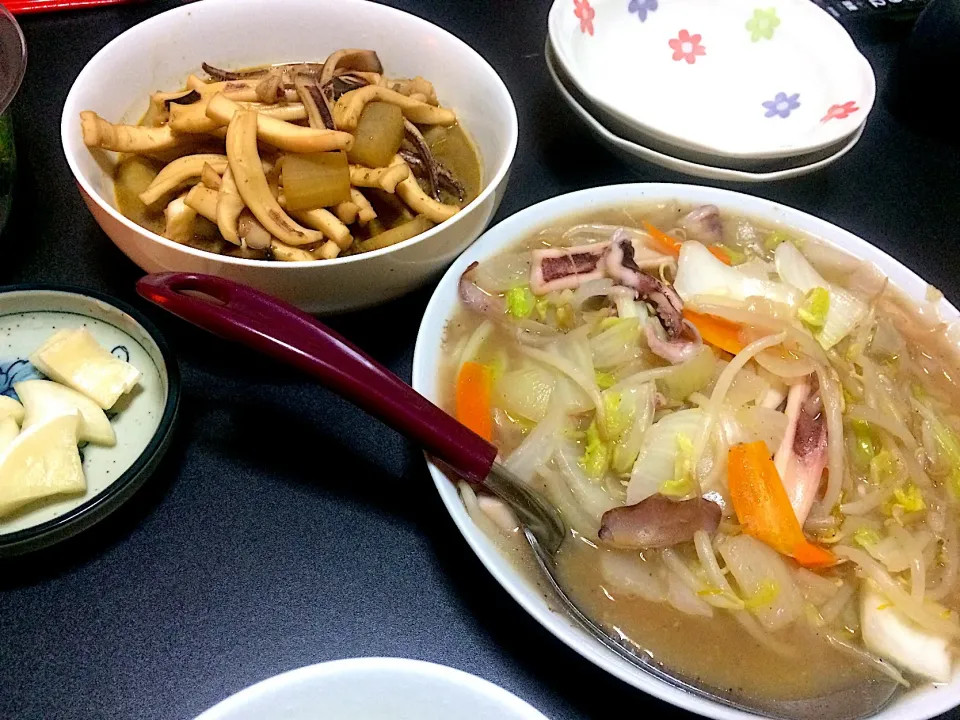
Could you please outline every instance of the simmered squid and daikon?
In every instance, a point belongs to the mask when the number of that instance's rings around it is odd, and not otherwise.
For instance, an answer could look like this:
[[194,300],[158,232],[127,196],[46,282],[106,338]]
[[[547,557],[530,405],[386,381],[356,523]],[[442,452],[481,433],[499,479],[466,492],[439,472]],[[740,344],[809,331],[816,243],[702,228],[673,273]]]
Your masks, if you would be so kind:
[[254,259],[300,261],[327,259],[384,248],[414,237],[452,217],[479,192],[481,168],[476,151],[458,123],[455,111],[441,106],[431,83],[423,78],[388,80],[375,51],[348,49],[335,52],[322,63],[294,63],[229,72],[203,63],[206,79],[191,74],[181,90],[151,94],[148,111],[138,125],[114,125],[91,111],[81,113],[83,140],[90,147],[121,153],[115,176],[118,209],[138,224],[171,240],[213,252]]

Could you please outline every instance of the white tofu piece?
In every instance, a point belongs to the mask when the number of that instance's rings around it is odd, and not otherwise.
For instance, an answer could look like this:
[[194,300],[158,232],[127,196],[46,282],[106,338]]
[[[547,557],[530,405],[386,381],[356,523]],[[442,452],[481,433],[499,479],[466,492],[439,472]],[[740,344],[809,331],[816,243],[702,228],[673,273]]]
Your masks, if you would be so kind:
[[919,626],[890,604],[887,598],[868,582],[863,582],[861,589],[861,633],[867,649],[900,668],[917,674],[936,682],[949,682],[951,678],[951,659],[948,640],[930,632]]
[[0,417],[0,455],[10,445],[20,432],[18,425],[12,416]]
[[54,417],[79,414],[80,418],[78,433],[78,440],[113,447],[116,443],[116,436],[113,426],[101,407],[87,396],[65,386],[46,380],[29,380],[13,385],[23,404],[26,413],[20,429],[25,430],[31,427],[45,423]]
[[122,395],[133,389],[140,380],[141,374],[134,366],[115,357],[99,345],[87,328],[59,331],[46,341],[28,360],[46,376],[91,398],[104,410],[110,409]]
[[77,432],[79,424],[79,414],[56,417],[42,425],[35,426],[19,434],[0,455],[0,517],[12,513],[23,506],[35,501],[62,494],[83,493],[87,488],[77,444]]
[[0,418],[10,417],[18,424],[23,421],[24,413],[24,409],[22,405],[12,398],[0,394]]

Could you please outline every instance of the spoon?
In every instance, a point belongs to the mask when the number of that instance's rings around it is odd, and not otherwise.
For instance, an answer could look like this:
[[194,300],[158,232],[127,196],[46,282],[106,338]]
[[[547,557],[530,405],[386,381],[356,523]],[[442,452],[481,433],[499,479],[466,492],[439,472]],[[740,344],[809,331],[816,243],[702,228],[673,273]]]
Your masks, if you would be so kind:
[[555,508],[497,461],[497,448],[458,422],[359,349],[309,315],[288,304],[246,286],[219,277],[189,273],[164,273],[143,277],[136,285],[141,296],[179,317],[221,337],[249,347],[302,370],[420,445],[443,467],[472,485],[494,494],[508,504],[518,518],[537,563],[569,617],[603,645],[640,670],[672,686],[726,706],[777,720],[858,720],[876,713],[891,700],[898,686],[891,681],[869,681],[823,696],[789,702],[750,697],[712,686],[664,667],[614,628],[607,628],[584,613],[564,590],[558,578],[554,558],[568,533]]

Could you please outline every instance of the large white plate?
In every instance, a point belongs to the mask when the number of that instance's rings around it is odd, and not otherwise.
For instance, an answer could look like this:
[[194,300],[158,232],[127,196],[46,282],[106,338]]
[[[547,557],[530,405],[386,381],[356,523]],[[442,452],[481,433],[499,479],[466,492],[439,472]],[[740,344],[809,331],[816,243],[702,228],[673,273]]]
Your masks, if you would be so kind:
[[200,715],[196,720],[449,720],[547,720],[544,716],[522,700],[490,682],[455,669],[421,661],[396,658],[357,658],[322,663],[286,672],[258,683],[230,697]]
[[621,155],[621,159],[628,163],[634,158],[689,175],[702,178],[750,183],[768,182],[787,179],[812,173],[837,161],[849,152],[859,142],[865,126],[860,125],[846,143],[833,154],[811,163],[777,170],[759,172],[707,165],[672,156],[618,136],[599,121],[587,108],[580,104],[571,92],[564,84],[554,63],[552,49],[548,41],[545,57],[548,70],[561,96],[597,137]]
[[808,0],[555,0],[549,15],[549,35],[563,67],[583,94],[620,118],[663,141],[693,150],[731,158],[763,158],[786,157],[825,148],[852,133],[871,109],[876,95],[873,71],[840,25]]
[[[457,280],[471,262],[485,260],[538,229],[585,212],[649,201],[674,199],[695,204],[717,204],[720,208],[753,216],[807,232],[876,265],[900,289],[919,302],[924,300],[928,283],[887,254],[845,230],[803,212],[764,199],[720,189],[677,184],[653,183],[609,186],[585,190],[550,199],[523,210],[488,231],[452,265],[439,284],[427,308],[418,335],[413,364],[413,388],[438,404],[443,396],[438,377],[445,326],[458,304]],[[437,467],[430,463],[431,476],[448,511],[471,548],[504,589],[548,631],[592,663],[641,690],[680,707],[719,720],[745,720],[756,716],[688,694],[645,674],[612,653],[561,614],[552,610],[537,588],[525,578],[469,518],[452,483]],[[960,703],[960,667],[949,685],[923,688],[904,695],[878,715],[874,720],[922,720],[941,714]],[[939,307],[942,317],[951,323],[960,319],[960,312],[944,298]]]

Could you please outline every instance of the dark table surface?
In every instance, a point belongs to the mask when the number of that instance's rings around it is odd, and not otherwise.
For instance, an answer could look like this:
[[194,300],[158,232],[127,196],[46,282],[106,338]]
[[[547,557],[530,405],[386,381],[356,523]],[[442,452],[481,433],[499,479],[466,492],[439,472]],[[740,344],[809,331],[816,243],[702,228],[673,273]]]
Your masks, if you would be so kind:
[[[70,283],[100,290],[139,306],[164,330],[180,359],[185,384],[174,448],[151,482],[110,520],[61,547],[0,565],[0,718],[188,718],[253,682],[299,666],[346,656],[402,656],[439,662],[482,676],[521,696],[553,719],[596,717],[627,709],[651,718],[683,715],[607,676],[563,646],[526,615],[489,576],[456,531],[434,491],[418,449],[316,384],[194,330],[140,302],[132,290],[139,271],[108,241],[80,200],[61,151],[59,132],[61,103],[86,60],[117,34],[175,2],[22,18],[31,56],[27,77],[13,107],[20,156],[19,193],[11,223],[0,243],[0,285],[24,282]],[[881,94],[861,142],[842,161],[812,176],[769,185],[726,186],[793,205],[847,228],[892,253],[958,302],[957,219],[960,215],[960,156],[957,145],[919,133],[892,114],[884,91],[908,24],[877,24],[850,29],[876,71]],[[627,181],[698,182],[654,166],[633,170],[598,144],[559,99],[541,58],[549,0],[390,0],[464,38],[494,64],[513,94],[520,117],[520,144],[500,219],[547,197],[582,188]],[[431,288],[377,310],[336,318],[330,323],[405,379],[409,379],[415,334]],[[929,112],[948,111],[943,97],[930,99]]]

